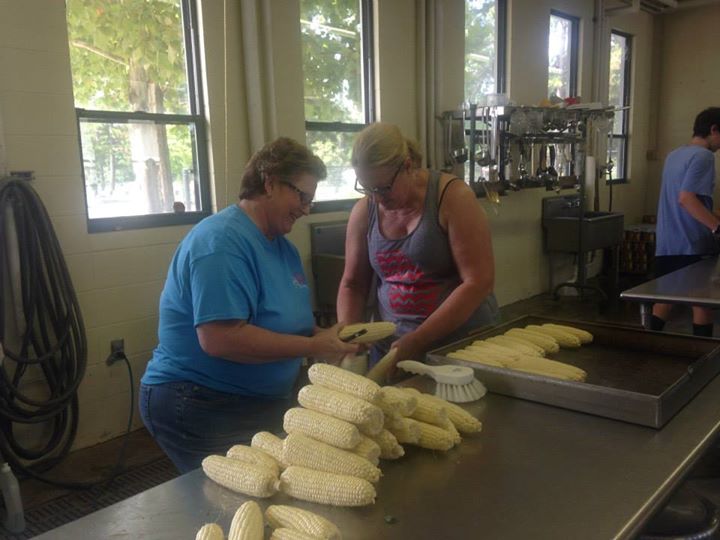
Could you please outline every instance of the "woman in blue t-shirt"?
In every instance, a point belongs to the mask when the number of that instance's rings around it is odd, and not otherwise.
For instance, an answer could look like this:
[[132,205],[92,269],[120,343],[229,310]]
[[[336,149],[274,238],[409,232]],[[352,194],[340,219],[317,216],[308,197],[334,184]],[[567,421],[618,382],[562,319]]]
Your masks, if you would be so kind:
[[181,242],[173,258],[160,299],[159,342],[140,384],[140,414],[148,430],[182,473],[195,469],[208,454],[224,453],[230,446],[248,442],[254,433],[264,430],[280,431],[284,411],[292,405],[290,399],[303,357],[334,358],[356,351],[357,347],[338,340],[338,327],[324,330],[315,327],[308,287],[297,249],[283,236],[290,232],[296,220],[309,212],[318,181],[326,177],[326,169],[321,160],[302,145],[288,138],[279,138],[252,156],[242,176],[239,202],[198,223]]

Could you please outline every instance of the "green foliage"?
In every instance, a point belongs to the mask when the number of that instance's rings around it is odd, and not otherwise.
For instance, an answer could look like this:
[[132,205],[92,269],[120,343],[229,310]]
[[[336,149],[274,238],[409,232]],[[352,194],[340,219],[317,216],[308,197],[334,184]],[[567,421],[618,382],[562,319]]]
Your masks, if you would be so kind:
[[302,48],[304,73],[305,118],[310,121],[343,122],[360,123],[364,121],[362,103],[361,40],[361,23],[359,0],[300,0],[301,12]]
[[496,92],[497,41],[496,36],[496,0],[465,0],[465,99],[474,102],[478,102],[480,97],[486,94]]

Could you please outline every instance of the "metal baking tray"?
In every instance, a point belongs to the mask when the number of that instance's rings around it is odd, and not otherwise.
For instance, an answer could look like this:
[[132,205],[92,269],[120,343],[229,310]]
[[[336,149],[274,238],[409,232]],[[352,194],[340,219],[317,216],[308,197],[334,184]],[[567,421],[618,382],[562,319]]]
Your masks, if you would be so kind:
[[[561,320],[534,316],[525,316],[474,334],[467,338],[428,352],[429,363],[466,365],[476,370],[476,377],[492,392],[520,398],[660,429],[720,371],[720,343],[715,339],[650,331],[620,325]],[[585,369],[588,375],[585,382],[566,381],[449,358],[448,353],[466,346],[474,341],[505,333],[510,328],[549,322],[569,325],[589,331],[594,335],[594,341],[577,349],[563,349],[547,357]]]

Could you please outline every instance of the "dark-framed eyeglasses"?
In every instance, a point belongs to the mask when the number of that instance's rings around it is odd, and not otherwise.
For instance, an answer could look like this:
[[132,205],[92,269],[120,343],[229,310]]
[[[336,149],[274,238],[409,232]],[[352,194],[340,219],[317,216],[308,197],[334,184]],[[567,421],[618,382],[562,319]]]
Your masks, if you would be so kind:
[[294,190],[297,194],[300,202],[302,206],[306,206],[312,209],[313,203],[314,195],[307,193],[299,188],[289,180],[280,178],[278,179],[280,183]]
[[356,176],[354,187],[355,191],[364,195],[372,195],[385,196],[391,191],[395,181],[399,173],[405,164],[404,160],[398,167],[389,183],[386,185],[373,188],[366,188],[360,184]]

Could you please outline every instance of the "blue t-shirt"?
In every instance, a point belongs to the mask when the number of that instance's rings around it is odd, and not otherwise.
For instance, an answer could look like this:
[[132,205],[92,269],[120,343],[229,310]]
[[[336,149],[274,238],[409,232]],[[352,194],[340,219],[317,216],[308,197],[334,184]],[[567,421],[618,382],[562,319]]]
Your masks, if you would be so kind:
[[259,397],[286,397],[290,394],[299,370],[301,358],[290,358],[256,364],[245,364],[207,355],[201,347],[196,331],[198,325],[212,321],[245,320],[250,324],[279,333],[311,336],[314,326],[309,291],[297,249],[282,236],[269,240],[238,205],[233,205],[197,224],[181,242],[172,260],[160,300],[159,343],[142,379],[142,383],[150,385],[176,381],[190,381],[222,392]]
[[712,232],[704,225],[692,217],[678,202],[680,191],[695,193],[708,210],[712,211],[713,203],[712,197],[715,183],[715,162],[713,153],[709,150],[695,145],[689,145],[675,149],[666,158],[663,171],[661,191],[658,206],[656,245],[656,256],[675,255],[700,255],[716,253],[716,247]]

